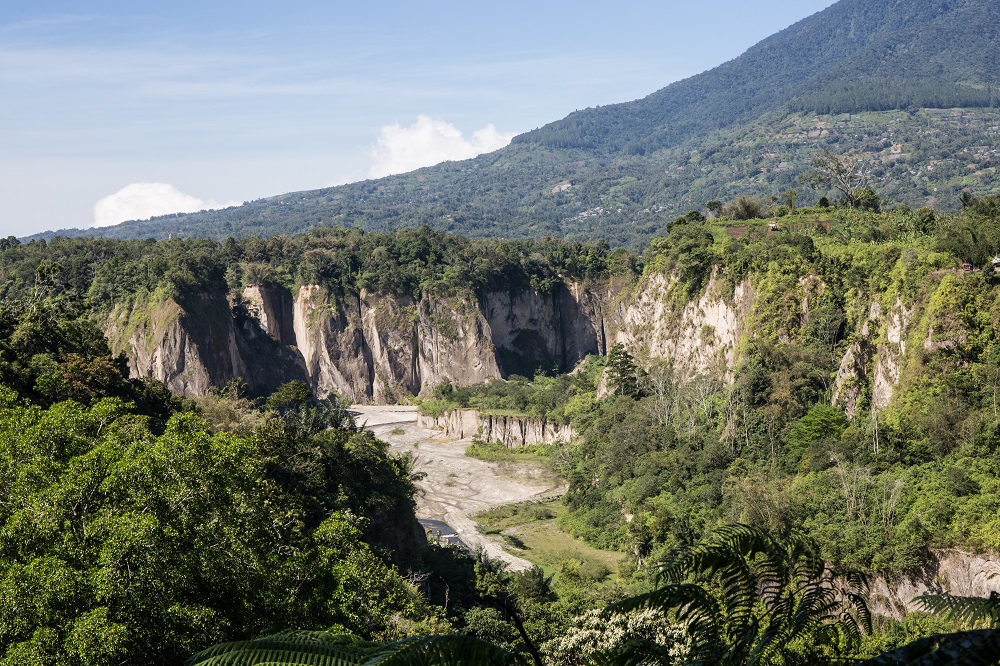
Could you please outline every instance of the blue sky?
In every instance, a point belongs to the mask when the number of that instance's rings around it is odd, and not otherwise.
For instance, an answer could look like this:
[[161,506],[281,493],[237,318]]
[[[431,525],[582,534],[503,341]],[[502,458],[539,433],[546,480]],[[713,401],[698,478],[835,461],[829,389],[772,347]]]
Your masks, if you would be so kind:
[[169,207],[218,205],[381,175],[437,159],[468,156],[581,108],[633,99],[731,59],[764,37],[831,4],[831,0],[608,2],[407,3],[231,2],[60,2],[4,0],[0,12],[0,235],[93,225],[96,213],[103,222],[140,214],[150,202]]

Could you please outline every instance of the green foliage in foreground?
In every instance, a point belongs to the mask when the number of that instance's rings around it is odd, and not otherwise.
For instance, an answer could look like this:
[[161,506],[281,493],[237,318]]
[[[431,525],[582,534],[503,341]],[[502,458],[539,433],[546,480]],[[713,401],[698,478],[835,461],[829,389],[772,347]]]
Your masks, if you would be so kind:
[[[661,566],[661,587],[582,617],[580,622],[539,650],[529,645],[531,658],[479,639],[456,635],[411,638],[389,644],[373,644],[349,636],[318,632],[287,632],[255,640],[218,645],[194,656],[188,666],[225,666],[239,664],[272,664],[337,666],[349,664],[450,665],[544,663],[577,666],[675,665],[776,666],[861,663],[856,658],[863,633],[871,628],[866,601],[867,583],[862,575],[832,572],[819,556],[815,543],[798,533],[779,537],[750,526],[733,525],[716,532],[707,542],[679,554]],[[995,664],[1000,662],[1000,631],[988,630],[945,634],[917,640],[862,663],[872,665]],[[506,609],[527,641],[519,611],[501,599],[495,599],[499,607]]]
[[826,567],[816,543],[798,532],[779,538],[757,528],[738,524],[718,530],[708,541],[662,564],[659,579],[665,584],[653,591],[614,605],[619,610],[649,607],[673,610],[686,628],[690,647],[689,664],[755,665],[801,663],[817,664],[834,663],[851,654],[861,642],[862,633],[871,630],[871,620],[866,602],[868,588],[864,576],[854,573],[837,574]]
[[250,641],[230,643],[215,646],[195,655],[187,662],[187,666],[248,666],[270,664],[307,664],[311,666],[382,666],[424,664],[455,666],[489,664],[519,666],[525,663],[519,656],[477,638],[454,635],[410,638],[387,644],[365,642],[349,635],[340,635],[324,632],[287,631]]
[[276,398],[283,410],[258,413],[254,427],[239,433],[213,428],[194,411],[179,411],[180,401],[128,378],[110,356],[99,332],[55,298],[41,294],[19,310],[4,307],[0,343],[0,664],[43,664],[83,666],[178,663],[198,649],[219,640],[246,638],[292,625],[333,626],[366,638],[398,638],[429,615],[427,600],[398,571],[387,554],[416,561],[420,549],[413,512],[409,461],[388,455],[386,444],[353,428],[338,411],[290,405],[291,386]]
[[[411,489],[405,471],[371,435],[329,430],[306,439],[274,421],[252,437],[214,434],[192,413],[171,417],[162,436],[151,432],[145,419],[116,398],[103,399],[89,409],[68,401],[45,409],[21,404],[9,389],[0,389],[0,461],[4,500],[0,515],[0,645],[6,646],[3,663],[47,662],[91,664],[176,662],[197,647],[227,637],[254,635],[291,624],[328,626],[335,624],[367,637],[393,636],[403,618],[420,619],[422,602],[415,590],[369,544],[373,530],[391,543],[405,541]],[[388,517],[402,514],[402,525],[393,525]],[[381,516],[377,525],[360,516]]]

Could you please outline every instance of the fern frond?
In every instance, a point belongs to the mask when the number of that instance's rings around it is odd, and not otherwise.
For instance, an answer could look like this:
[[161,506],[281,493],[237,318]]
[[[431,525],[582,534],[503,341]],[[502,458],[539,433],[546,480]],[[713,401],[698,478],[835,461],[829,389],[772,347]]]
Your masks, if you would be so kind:
[[1000,631],[989,629],[978,630],[933,636],[915,641],[897,649],[861,663],[857,666],[994,666],[1000,663]]
[[481,664],[496,664],[500,666],[523,666],[524,662],[521,657],[479,639],[462,635],[449,635],[414,637],[386,644],[374,644],[348,636],[317,632],[286,631],[259,639],[226,643],[214,646],[194,656],[187,662],[187,666],[470,666]]
[[989,628],[1000,628],[1000,593],[993,591],[989,597],[962,597],[945,594],[933,595],[924,595],[913,599],[931,614],[947,616],[972,628],[980,625],[984,625]]

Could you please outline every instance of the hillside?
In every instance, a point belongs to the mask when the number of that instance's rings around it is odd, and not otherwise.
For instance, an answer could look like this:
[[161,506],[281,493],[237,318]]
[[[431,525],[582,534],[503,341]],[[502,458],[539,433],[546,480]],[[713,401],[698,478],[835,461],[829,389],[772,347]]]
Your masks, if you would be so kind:
[[[171,216],[98,230],[60,232],[64,235],[102,235],[115,238],[167,237],[169,230],[179,235],[217,238],[294,233],[325,225],[358,226],[372,231],[424,225],[474,236],[533,237],[548,234],[577,239],[602,238],[614,244],[638,246],[680,213],[738,193],[768,197],[797,186],[798,177],[809,170],[815,150],[872,153],[879,194],[890,203],[955,210],[963,189],[979,195],[994,191],[998,156],[994,148],[1000,128],[995,64],[1000,56],[1000,7],[987,0],[938,1],[844,0],[762,41],[739,57],[705,73],[677,82],[640,100],[585,110],[515,138],[513,144],[495,153],[377,180],[268,198],[220,211]],[[829,193],[801,191],[804,202]]]
[[[578,437],[566,452],[573,464],[565,528],[601,546],[650,556],[728,521],[808,526],[831,560],[894,574],[905,573],[927,562],[927,547],[1000,548],[994,503],[998,424],[995,397],[1000,366],[1000,276],[991,270],[956,271],[962,261],[983,267],[1000,251],[999,197],[975,202],[956,216],[936,216],[928,210],[876,214],[843,209],[799,209],[770,230],[767,221],[689,220],[675,224],[640,253],[559,241],[472,240],[424,229],[382,233],[321,229],[304,236],[238,240],[121,241],[73,239],[19,245],[0,251],[0,298],[28,305],[41,294],[85,295],[83,302],[132,376],[152,378],[189,397],[204,396],[242,380],[249,391],[265,395],[284,382],[301,381],[320,397],[333,393],[354,402],[383,404],[435,399],[447,408],[477,407],[495,415],[540,419],[553,427],[569,425]],[[611,357],[617,343],[643,367],[628,400],[601,401],[594,370],[558,377],[591,355]],[[866,474],[864,494],[899,486],[898,513],[835,513],[840,473]],[[75,376],[32,357],[29,368],[71,381]],[[65,385],[62,381],[32,379],[21,382],[39,393]],[[923,501],[931,496],[951,505],[926,514]],[[485,386],[485,403],[463,392],[470,385]],[[534,388],[509,377],[543,375]]]
[[[461,631],[518,650],[518,637],[499,614],[485,613],[478,589],[511,589],[537,641],[557,640],[586,610],[651,589],[658,562],[725,525],[745,522],[779,535],[800,529],[829,563],[871,573],[870,605],[882,617],[857,650],[870,656],[917,637],[958,628],[907,613],[920,591],[983,596],[994,590],[1000,498],[1000,274],[981,267],[1000,251],[1000,197],[967,202],[963,213],[802,208],[776,221],[685,218],[639,253],[588,243],[468,239],[423,228],[382,234],[324,228],[300,236],[218,241],[70,239],[0,246],[0,447],[13,499],[0,514],[10,539],[0,553],[4,598],[37,600],[37,611],[0,611],[0,649],[9,661],[22,654],[50,655],[49,664],[72,664],[80,632],[121,635],[113,655],[133,651],[155,664],[225,639],[256,636],[283,626],[330,627],[381,640],[433,631]],[[411,539],[412,458],[389,458],[383,445],[343,423],[338,401],[314,400],[328,394],[368,403],[416,402],[436,421],[458,414],[483,428],[466,453],[502,464],[528,458],[546,463],[568,483],[565,497],[541,504],[500,507],[481,518],[517,556],[545,566],[508,578],[451,550],[397,557]],[[502,432],[530,423],[559,436],[512,439]],[[428,577],[403,576],[412,561]]]

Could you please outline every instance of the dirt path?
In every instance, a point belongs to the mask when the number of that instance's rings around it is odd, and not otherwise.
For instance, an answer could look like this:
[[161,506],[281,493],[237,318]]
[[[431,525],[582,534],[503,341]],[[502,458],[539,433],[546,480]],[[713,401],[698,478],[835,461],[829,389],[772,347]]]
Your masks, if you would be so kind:
[[357,423],[371,429],[375,435],[389,443],[394,451],[413,453],[416,471],[424,473],[426,478],[418,482],[417,517],[445,521],[472,549],[481,545],[490,556],[507,562],[514,571],[529,568],[531,563],[505,552],[498,539],[480,534],[470,516],[491,507],[561,493],[563,489],[558,481],[539,468],[522,464],[489,463],[465,456],[464,451],[470,440],[457,441],[444,439],[439,432],[418,427],[416,408],[403,406],[353,406],[350,410],[358,412]]

